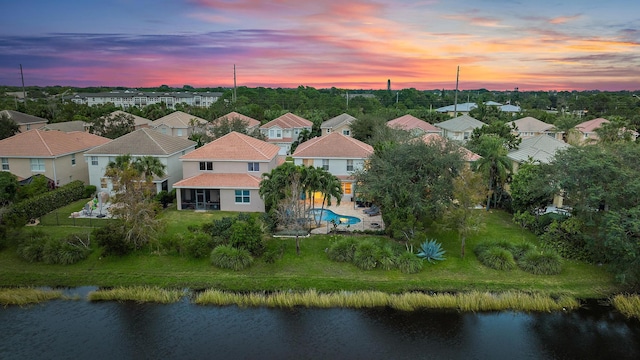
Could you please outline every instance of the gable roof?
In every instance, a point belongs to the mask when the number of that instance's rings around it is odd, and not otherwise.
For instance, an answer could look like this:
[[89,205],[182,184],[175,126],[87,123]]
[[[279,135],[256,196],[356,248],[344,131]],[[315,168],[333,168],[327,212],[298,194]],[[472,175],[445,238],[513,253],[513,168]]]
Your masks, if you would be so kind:
[[157,155],[155,156],[170,155],[196,146],[196,142],[189,140],[164,134],[147,128],[142,128],[115,139],[103,145],[94,148],[86,152],[86,154],[95,155],[99,154],[104,155],[122,154],[141,155]]
[[292,156],[294,157],[301,157],[344,158],[368,158],[374,151],[372,146],[351,137],[345,136],[337,132],[333,132],[328,135],[313,138],[299,145]]
[[[427,133],[420,138],[426,143],[429,144],[436,142],[440,142],[444,145],[447,139],[441,135],[436,133]],[[464,147],[459,146],[459,151],[461,154],[464,161],[471,162],[476,161],[481,158],[481,156],[471,151]]]
[[170,128],[187,128],[191,127],[190,121],[195,118],[197,125],[204,125],[208,123],[207,121],[201,118],[189,114],[181,111],[176,111],[172,113],[158,119],[152,122],[150,126],[155,128],[159,126],[164,125]]
[[45,131],[38,129],[33,129],[2,140],[0,140],[0,156],[5,157],[28,157],[32,158],[41,157],[56,157],[74,153],[81,152],[106,143],[110,141],[110,139],[84,132],[78,131],[68,133],[60,131]]
[[451,105],[435,109],[436,112],[440,112],[442,113],[449,112],[453,112],[455,107],[455,112],[469,112],[474,109],[478,107],[476,103],[462,103],[455,105]]
[[259,126],[261,122],[257,120],[248,116],[235,112],[231,112],[218,118],[212,121],[213,124],[223,119],[227,119],[230,122],[236,119],[238,119],[248,124],[245,126],[248,128],[254,128]]
[[470,116],[465,114],[449,120],[435,124],[436,127],[449,131],[457,132],[482,127],[486,124]]
[[175,188],[180,188],[184,187],[189,188],[229,188],[236,189],[240,188],[249,189],[257,189],[260,185],[261,179],[248,174],[238,173],[203,173],[177,182],[172,186]]
[[272,127],[277,126],[283,129],[294,128],[312,127],[313,123],[308,120],[291,113],[287,113],[265,124],[260,127],[262,129],[267,129]]
[[509,104],[506,104],[499,107],[502,112],[510,112],[514,113],[516,112],[520,112],[521,110],[520,106],[513,105]]
[[146,118],[128,113],[121,110],[117,110],[107,115],[108,118],[113,117],[121,115],[126,115],[134,118],[134,126],[136,127],[145,126],[150,126],[153,122],[150,120]]
[[236,132],[231,132],[183,156],[179,159],[186,160],[214,160],[261,161],[270,161],[278,155],[280,147],[276,145]]
[[429,123],[425,121],[408,114],[397,118],[387,122],[386,125],[390,127],[395,128],[406,130],[420,129],[426,133],[438,133],[442,132],[442,130]]
[[80,120],[70,121],[65,122],[51,123],[46,125],[41,128],[43,130],[54,130],[66,132],[79,131],[84,131],[85,127],[85,122]]
[[344,124],[350,125],[352,122],[356,120],[356,118],[348,114],[344,113],[325,121],[321,124],[321,129],[324,129],[329,128],[329,129],[338,127]]
[[610,121],[604,118],[597,118],[595,119],[590,120],[580,123],[574,127],[583,133],[590,133],[595,132],[595,130],[601,127],[603,123],[607,123]]
[[546,123],[533,117],[525,117],[520,119],[506,123],[510,128],[513,123],[517,128],[517,132],[537,132],[539,133],[555,129],[554,125]]
[[4,115],[11,119],[19,125],[35,124],[42,123],[46,123],[49,121],[43,118],[12,110],[0,110],[0,116]]
[[549,163],[555,155],[557,151],[570,147],[571,145],[545,134],[523,139],[518,149],[512,151],[507,155],[510,159],[519,163],[526,161],[530,158],[541,163]]

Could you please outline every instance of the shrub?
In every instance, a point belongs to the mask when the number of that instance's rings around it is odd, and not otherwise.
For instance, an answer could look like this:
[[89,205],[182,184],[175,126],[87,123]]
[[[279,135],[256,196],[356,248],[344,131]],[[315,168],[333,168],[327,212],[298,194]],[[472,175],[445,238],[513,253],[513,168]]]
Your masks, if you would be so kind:
[[553,275],[558,274],[562,271],[561,257],[556,253],[548,251],[539,252],[534,250],[528,252],[517,262],[519,267],[523,270],[530,273],[538,275]]
[[45,243],[42,254],[43,254],[42,258],[45,263],[52,264],[60,264],[67,265],[76,263],[87,258],[91,251],[88,241],[81,239],[87,235],[84,234],[71,234],[64,238],[54,238],[50,239]]
[[370,241],[363,241],[357,245],[354,253],[353,262],[357,267],[363,270],[370,270],[374,269],[377,265],[379,251],[379,247]]
[[397,266],[402,273],[411,274],[420,272],[422,270],[424,262],[414,254],[411,252],[407,251],[402,253],[397,257],[396,262]]
[[522,242],[524,243],[513,244],[511,247],[511,251],[514,258],[514,260],[518,261],[520,259],[527,253],[531,251],[535,251],[536,247],[532,244],[527,242]]
[[331,260],[339,262],[349,262],[353,261],[355,250],[355,241],[351,238],[342,238],[330,246],[327,252],[328,258]]
[[39,262],[43,260],[43,252],[45,245],[49,240],[50,236],[46,234],[41,230],[35,230],[28,234],[22,239],[19,242],[17,248],[17,254],[23,259],[29,262]]
[[236,248],[228,245],[220,245],[213,250],[210,257],[212,264],[218,267],[226,269],[231,269],[237,271],[247,268],[253,263],[253,259],[248,250]]
[[434,263],[436,261],[441,261],[445,259],[443,255],[444,255],[445,251],[442,247],[440,243],[439,243],[434,239],[430,240],[428,239],[420,245],[420,250],[417,255],[421,259],[429,261],[430,263]]
[[227,241],[229,240],[231,233],[231,227],[237,219],[233,217],[222,217],[224,218],[214,220],[210,223],[201,225],[203,232],[207,233],[214,237],[220,237]]
[[204,258],[210,255],[214,247],[215,247],[213,239],[209,235],[202,233],[197,232],[195,233],[190,233],[185,236],[183,240],[182,246],[180,246],[180,251],[184,250],[187,255],[194,258]]
[[498,270],[511,270],[516,267],[516,263],[511,252],[499,246],[492,246],[487,249],[479,254],[478,259],[482,264],[488,267]]
[[85,185],[83,193],[83,198],[89,198],[93,197],[96,193],[97,189],[97,187],[93,185]]
[[397,255],[391,246],[385,245],[380,249],[378,263],[379,261],[380,267],[384,270],[391,270],[396,268],[396,261]]
[[548,226],[548,230],[540,237],[543,249],[550,250],[557,253],[564,258],[590,262],[594,259],[593,254],[589,251],[589,247],[585,240],[580,220],[574,217],[570,217],[563,221],[554,221]]
[[276,241],[278,242],[273,242],[265,247],[265,251],[262,256],[263,260],[267,263],[274,263],[278,260],[281,259],[284,254],[285,248],[285,243],[280,241]]
[[246,219],[248,220],[238,220],[230,227],[230,233],[229,244],[237,248],[243,248],[249,251],[254,256],[260,256],[264,251],[264,242],[262,230],[259,224],[251,218]]
[[134,244],[130,242],[126,241],[126,236],[124,226],[120,221],[113,221],[105,226],[97,228],[93,232],[96,243],[104,249],[103,255],[126,255],[134,250]]

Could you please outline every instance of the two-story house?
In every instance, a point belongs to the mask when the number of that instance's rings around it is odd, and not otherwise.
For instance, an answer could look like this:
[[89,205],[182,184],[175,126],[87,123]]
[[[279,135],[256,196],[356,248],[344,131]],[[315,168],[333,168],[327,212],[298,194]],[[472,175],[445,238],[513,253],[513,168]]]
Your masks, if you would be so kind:
[[313,138],[299,145],[292,156],[295,165],[313,166],[323,168],[338,178],[342,182],[343,196],[342,201],[350,201],[354,200],[355,184],[354,172],[363,168],[365,162],[374,152],[373,147],[359,140],[335,132],[328,135]]
[[442,134],[442,130],[431,124],[425,121],[408,114],[405,115],[397,118],[387,122],[386,125],[391,128],[399,129],[411,132],[414,135],[418,135],[434,133],[437,134]]
[[151,128],[163,134],[179,137],[187,140],[193,133],[206,132],[209,123],[204,119],[189,114],[181,111],[176,111],[154,121],[148,126]]
[[358,119],[348,114],[344,113],[325,121],[321,125],[321,136],[327,135],[331,133],[339,133],[346,136],[352,136],[351,131],[351,123]]
[[231,132],[181,157],[184,179],[172,185],[177,189],[177,198],[178,210],[190,209],[203,210],[216,210],[250,212],[265,212],[264,202],[259,194],[261,175],[269,172],[278,165],[279,146],[236,132]]
[[190,140],[163,134],[146,128],[142,128],[127,134],[87,151],[84,155],[89,171],[89,183],[95,186],[100,190],[111,192],[114,186],[104,174],[109,163],[115,161],[116,156],[129,154],[134,159],[146,156],[151,156],[158,159],[165,167],[165,175],[161,177],[154,177],[153,181],[157,192],[163,191],[170,191],[172,184],[182,179],[182,165],[179,158],[195,149],[196,143]]
[[1,170],[10,172],[22,179],[28,178],[37,174],[41,174],[54,181],[56,186],[61,186],[78,179],[88,184],[89,180],[87,164],[84,160],[83,153],[95,147],[107,143],[110,139],[79,131],[67,133],[60,131],[46,131],[38,129],[34,129],[0,140],[0,152]]
[[533,117],[525,117],[505,124],[510,127],[516,127],[512,132],[513,134],[518,136],[523,139],[541,135],[547,135],[562,141],[562,132],[557,131],[554,125],[546,123]]
[[19,126],[19,132],[25,132],[34,129],[38,129],[46,125],[49,120],[35,116],[12,110],[2,110],[0,113],[0,119],[5,118],[12,120]]
[[442,129],[442,135],[447,138],[458,141],[465,142],[469,139],[474,129],[479,128],[486,124],[468,115],[461,115],[461,116],[435,124],[436,127]]
[[297,140],[301,131],[305,129],[312,131],[313,122],[291,113],[287,113],[261,126],[260,130],[266,138],[268,142],[280,146],[280,155],[286,155],[289,153],[292,143]]

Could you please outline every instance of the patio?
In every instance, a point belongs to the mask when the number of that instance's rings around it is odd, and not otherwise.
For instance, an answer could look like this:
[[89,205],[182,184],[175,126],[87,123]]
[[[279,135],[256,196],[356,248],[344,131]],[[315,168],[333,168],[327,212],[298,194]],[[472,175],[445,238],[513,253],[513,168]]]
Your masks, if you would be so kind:
[[[370,216],[362,211],[370,208],[360,207],[356,207],[354,202],[345,201],[338,205],[326,206],[324,208],[332,211],[337,214],[351,216],[359,218],[362,222],[352,225],[338,225],[336,230],[348,232],[358,230],[379,230],[384,229],[384,224],[381,216],[378,212],[378,215]],[[333,225],[323,220],[320,227],[311,230],[311,234],[325,234],[332,230]]]

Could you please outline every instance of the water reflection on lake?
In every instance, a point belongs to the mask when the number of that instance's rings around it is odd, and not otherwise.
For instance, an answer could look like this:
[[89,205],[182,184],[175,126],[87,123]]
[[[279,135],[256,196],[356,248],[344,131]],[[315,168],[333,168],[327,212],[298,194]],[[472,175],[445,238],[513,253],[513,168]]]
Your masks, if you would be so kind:
[[0,339],[0,359],[238,359],[413,359],[418,358],[477,359],[640,359],[640,322],[626,320],[615,312],[586,309],[570,313],[528,314],[510,312],[480,313],[434,312],[430,311],[402,312],[389,309],[280,309],[196,306],[186,299],[180,303],[165,305],[108,302],[92,303],[85,301],[55,301],[26,308],[12,307],[0,309],[2,332]]

